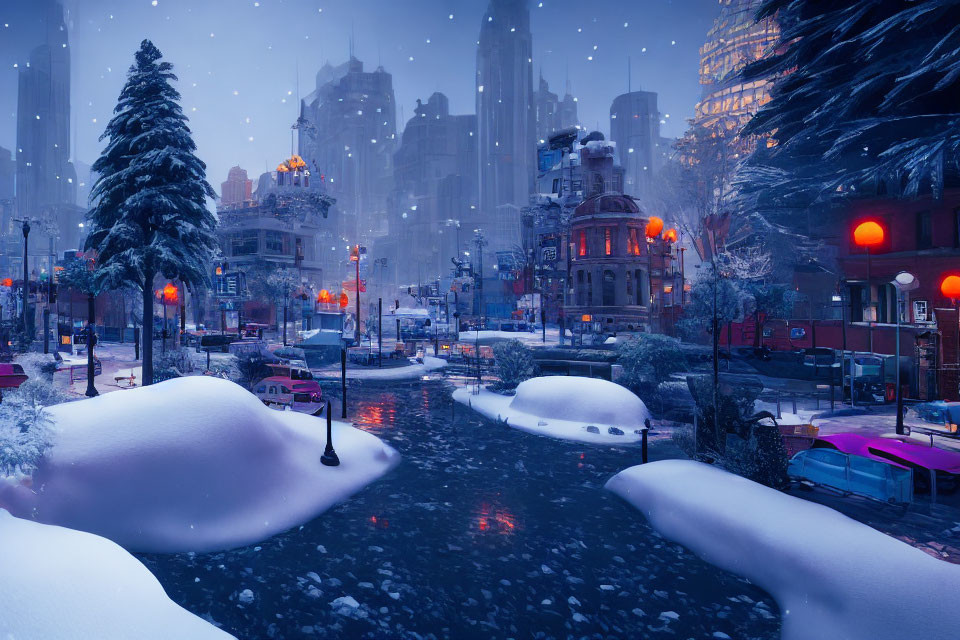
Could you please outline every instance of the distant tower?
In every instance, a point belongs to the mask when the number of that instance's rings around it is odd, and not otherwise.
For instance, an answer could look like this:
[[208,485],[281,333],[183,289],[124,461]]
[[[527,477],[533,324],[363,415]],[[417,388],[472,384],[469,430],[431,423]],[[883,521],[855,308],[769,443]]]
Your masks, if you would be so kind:
[[70,158],[70,57],[67,32],[61,3],[44,0],[43,16],[46,26],[45,42],[31,51],[28,65],[19,68],[17,130],[17,195],[19,214],[25,216],[40,216],[45,205],[76,204],[76,178]]
[[610,121],[611,139],[616,145],[616,152],[624,173],[624,193],[641,199],[649,195],[653,177],[660,158],[657,147],[660,142],[660,115],[658,111],[656,92],[633,91],[616,97],[610,109]]
[[77,177],[70,155],[70,49],[62,4],[53,0],[42,0],[41,12],[46,31],[42,43],[30,52],[28,65],[20,65],[18,82],[16,208],[19,216],[45,219],[57,225],[60,244],[64,247],[74,248],[78,240],[78,222],[83,218],[77,206]]
[[539,86],[534,95],[534,99],[536,118],[536,137],[539,144],[544,144],[551,135],[563,129],[571,127],[579,127],[577,104],[576,99],[570,94],[569,83],[563,100],[559,99],[558,95],[550,91],[548,84],[541,75],[539,81]]
[[695,126],[732,131],[738,131],[757,110],[770,99],[771,82],[762,80],[744,83],[738,75],[746,65],[756,61],[772,52],[779,38],[780,28],[773,19],[767,18],[759,22],[753,20],[762,0],[721,0],[721,9],[701,48],[700,82],[702,89],[701,101],[697,104],[693,122]]
[[301,102],[301,113],[296,126],[299,131],[297,151],[328,193],[337,200],[337,209],[343,214],[340,234],[350,242],[369,239],[386,231],[388,197],[392,188],[393,156],[397,146],[395,97],[390,74],[380,67],[371,72],[364,72],[364,63],[352,56],[348,61],[336,67],[327,64],[317,73],[315,90]]
[[536,129],[533,90],[532,37],[530,30],[530,14],[527,0],[491,0],[482,21],[477,56],[477,72],[476,93],[479,143],[480,207],[481,220],[478,224],[489,241],[489,252],[511,249],[520,243],[520,208],[527,205],[533,188],[536,150]]
[[221,194],[220,207],[229,207],[240,206],[252,200],[252,180],[248,179],[248,172],[237,165],[229,170],[227,181],[221,183]]

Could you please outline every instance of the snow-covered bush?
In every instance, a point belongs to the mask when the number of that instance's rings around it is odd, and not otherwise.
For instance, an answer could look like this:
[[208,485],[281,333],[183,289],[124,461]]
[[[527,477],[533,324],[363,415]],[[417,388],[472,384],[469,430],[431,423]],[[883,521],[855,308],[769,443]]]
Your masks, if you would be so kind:
[[176,349],[172,349],[163,354],[156,360],[154,377],[154,381],[157,382],[177,377],[181,377],[191,373],[195,370],[193,355],[189,349],[185,348],[180,348]]
[[51,382],[57,367],[57,362],[52,355],[32,352],[22,355],[15,361],[22,366],[26,375],[30,378],[42,377]]
[[258,353],[245,353],[236,357],[236,377],[234,381],[249,390],[258,382],[263,379],[273,374],[267,364],[268,360]]
[[211,362],[208,374],[220,378],[238,382],[240,375],[237,363],[237,357],[230,355],[225,358]]
[[628,388],[644,400],[648,407],[660,404],[662,409],[662,399],[658,390],[659,386],[669,380],[672,374],[686,370],[688,365],[680,343],[677,339],[657,334],[644,334],[638,338],[629,340],[619,345],[617,351],[617,363],[623,367],[622,375],[617,382]]
[[518,340],[510,340],[496,343],[493,347],[495,369],[499,382],[494,385],[496,391],[513,392],[521,382],[537,376],[538,369],[531,350]]
[[763,387],[761,383],[732,385],[721,382],[716,401],[719,412],[719,425],[714,420],[714,394],[711,376],[688,376],[687,383],[690,391],[694,398],[698,420],[695,455],[704,454],[731,472],[772,487],[779,487],[786,481],[787,455],[779,430],[771,424],[760,424],[753,416],[754,403]]
[[746,439],[733,436],[729,437],[725,454],[720,461],[722,466],[729,471],[770,487],[780,488],[788,481],[787,470],[788,458],[779,430],[772,425],[755,424],[751,429],[750,436]]
[[52,382],[40,377],[31,377],[17,389],[7,394],[0,406],[0,476],[29,475],[35,468],[45,452],[51,445],[51,421],[45,407],[65,401],[65,395],[54,387]]

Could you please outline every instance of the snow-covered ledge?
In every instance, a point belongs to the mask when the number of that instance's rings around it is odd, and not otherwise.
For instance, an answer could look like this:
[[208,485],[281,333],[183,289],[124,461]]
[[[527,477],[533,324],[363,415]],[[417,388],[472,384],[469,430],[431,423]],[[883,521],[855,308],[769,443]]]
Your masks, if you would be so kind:
[[614,476],[605,486],[642,511],[655,529],[668,538],[687,547],[712,564],[746,578],[772,594],[782,611],[782,640],[902,640],[906,638],[956,638],[960,632],[960,610],[950,604],[953,594],[960,593],[960,567],[937,559],[824,506],[790,496],[704,464],[692,461],[668,460],[632,467]]
[[507,396],[481,389],[479,394],[473,394],[473,386],[455,389],[453,399],[472,408],[488,418],[504,422],[511,427],[532,433],[593,444],[626,444],[641,440],[640,430],[650,415],[643,402],[634,394],[620,385],[601,379],[571,376],[544,376],[530,379],[520,384],[515,396]]
[[[358,367],[347,365],[347,379],[395,381],[416,379],[443,368],[447,366],[447,360],[430,356],[425,356],[422,364],[412,361],[402,366],[393,366],[385,368],[379,368],[372,366],[358,368]],[[341,375],[340,365],[334,368],[314,369],[314,374],[319,378],[328,379],[332,378],[339,379]]]
[[399,455],[375,436],[342,423],[333,424],[333,443],[342,465],[328,468],[319,462],[325,446],[325,419],[266,408],[255,396],[234,383],[214,377],[195,376],[173,379],[148,387],[118,392],[49,408],[55,431],[54,443],[27,484],[0,480],[0,506],[16,516],[102,535],[131,550],[156,552],[215,551],[253,543],[310,520],[374,481],[398,463]]
[[83,532],[21,520],[0,508],[0,638],[68,640],[163,640],[174,638],[197,640],[227,640],[233,637],[177,605],[168,598],[159,582],[138,560],[111,541]]

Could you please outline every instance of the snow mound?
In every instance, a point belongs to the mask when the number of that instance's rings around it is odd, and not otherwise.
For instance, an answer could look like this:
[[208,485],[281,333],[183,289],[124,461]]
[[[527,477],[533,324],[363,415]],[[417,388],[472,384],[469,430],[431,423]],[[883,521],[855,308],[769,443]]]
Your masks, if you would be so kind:
[[798,499],[705,464],[690,461],[670,460],[632,467],[614,476],[605,486],[642,511],[654,528],[668,538],[690,548],[707,561],[723,569],[741,575],[773,595],[782,611],[782,640],[900,640],[904,638],[955,638],[960,627],[960,610],[943,606],[943,596],[960,591],[960,567],[937,559],[824,506]]
[[599,378],[549,376],[529,379],[520,384],[510,406],[513,410],[548,418],[617,426],[627,430],[644,427],[644,420],[650,418],[649,413],[642,400],[623,386]]
[[325,419],[266,408],[256,397],[232,382],[212,377],[196,376],[173,379],[151,386],[50,407],[56,432],[55,443],[33,475],[32,486],[0,481],[0,506],[17,516],[102,535],[132,550],[154,552],[213,551],[251,544],[309,520],[383,475],[398,462],[399,455],[373,435],[341,423],[333,424],[333,443],[341,461],[340,467],[324,467],[319,461],[325,445]]
[[506,396],[483,390],[475,396],[468,387],[454,391],[454,400],[470,406],[489,418],[506,422],[509,426],[533,433],[582,442],[602,444],[614,443],[623,444],[638,441],[641,437],[638,432],[650,415],[643,402],[635,395],[624,387],[602,379],[571,376],[548,376],[533,378],[520,384],[514,397]]
[[0,607],[0,638],[42,638],[46,640],[165,640],[169,638],[189,638],[193,640],[225,640],[233,637],[178,606],[168,598],[159,582],[138,560],[111,541],[87,533],[20,520],[0,508]]

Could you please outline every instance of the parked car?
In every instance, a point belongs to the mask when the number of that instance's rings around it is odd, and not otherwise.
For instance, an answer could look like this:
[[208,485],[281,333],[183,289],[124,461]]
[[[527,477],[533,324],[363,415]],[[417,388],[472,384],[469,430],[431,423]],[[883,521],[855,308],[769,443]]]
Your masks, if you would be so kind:
[[272,371],[274,376],[279,377],[289,378],[295,381],[313,381],[315,378],[305,364],[301,366],[291,363],[268,363],[266,366]]
[[914,488],[919,493],[929,492],[931,473],[936,473],[937,491],[948,493],[956,490],[960,484],[960,452],[949,451],[914,442],[906,437],[873,437],[852,433],[842,433],[821,436],[814,441],[811,449],[832,449],[847,453],[861,456],[909,470],[914,472]]
[[254,387],[254,393],[266,406],[282,410],[289,406],[294,411],[315,415],[319,415],[322,411],[324,406],[321,389],[318,382],[313,380],[305,381],[282,376],[271,376],[260,381]]
[[788,466],[788,475],[795,480],[805,480],[832,488],[843,492],[870,497],[887,502],[902,503],[913,502],[913,475],[912,470],[830,448],[812,448],[795,454],[791,459]]

